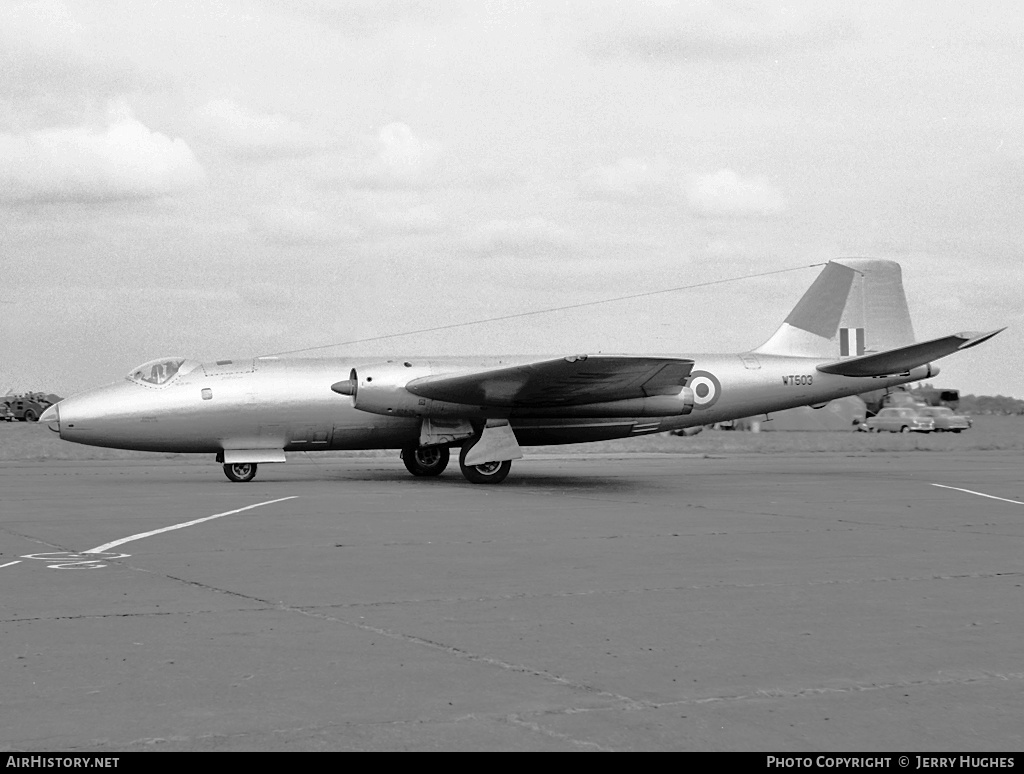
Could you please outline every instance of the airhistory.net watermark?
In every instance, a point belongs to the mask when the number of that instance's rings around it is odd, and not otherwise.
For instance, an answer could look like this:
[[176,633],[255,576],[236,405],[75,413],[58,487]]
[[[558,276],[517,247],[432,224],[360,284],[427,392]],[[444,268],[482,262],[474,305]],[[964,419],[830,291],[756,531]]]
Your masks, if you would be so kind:
[[119,761],[119,757],[98,757],[92,756],[82,757],[31,755],[7,755],[5,767],[10,768],[14,767],[19,768],[117,768]]

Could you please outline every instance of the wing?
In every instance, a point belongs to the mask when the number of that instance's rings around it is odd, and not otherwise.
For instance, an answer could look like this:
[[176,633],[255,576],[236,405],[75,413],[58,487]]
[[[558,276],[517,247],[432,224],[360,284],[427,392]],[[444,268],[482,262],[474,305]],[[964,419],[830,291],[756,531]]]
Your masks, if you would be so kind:
[[913,368],[961,350],[976,346],[1001,332],[1004,328],[989,332],[965,332],[876,353],[855,357],[818,365],[816,370],[825,373],[854,377],[882,376],[903,373]]
[[507,407],[544,407],[573,406],[662,395],[677,394],[695,363],[689,359],[616,356],[592,356],[582,355],[462,374],[430,376],[412,380],[405,386],[408,391],[420,397],[469,405]]

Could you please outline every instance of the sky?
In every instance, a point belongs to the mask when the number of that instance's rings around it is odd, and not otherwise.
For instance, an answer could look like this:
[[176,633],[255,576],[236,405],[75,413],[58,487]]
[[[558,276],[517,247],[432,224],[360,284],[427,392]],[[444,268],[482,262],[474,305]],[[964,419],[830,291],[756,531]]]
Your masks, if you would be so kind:
[[[310,357],[613,352],[683,354],[750,350],[768,339],[821,269],[809,267],[839,257],[878,257],[900,262],[917,339],[1009,326],[986,345],[943,359],[936,385],[968,393],[1024,397],[1024,229],[1024,5],[1016,2],[672,2],[665,0],[526,2],[379,0],[0,0],[0,391],[41,390],[65,395],[120,379],[137,364],[171,354],[203,360],[271,354],[313,347]],[[637,298],[509,319],[513,315],[623,297]]]

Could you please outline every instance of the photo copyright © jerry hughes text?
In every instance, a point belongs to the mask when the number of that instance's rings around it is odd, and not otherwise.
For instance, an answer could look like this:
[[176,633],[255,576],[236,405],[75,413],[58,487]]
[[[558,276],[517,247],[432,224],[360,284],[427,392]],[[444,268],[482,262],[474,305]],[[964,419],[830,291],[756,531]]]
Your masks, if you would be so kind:
[[766,756],[766,767],[773,768],[837,769],[864,768],[890,768],[894,766],[903,769],[911,768],[915,770],[937,768],[978,769],[1001,768],[1015,768],[1016,756],[978,756],[974,755],[930,756],[916,754],[893,756],[838,756],[820,755],[815,757],[805,756]]

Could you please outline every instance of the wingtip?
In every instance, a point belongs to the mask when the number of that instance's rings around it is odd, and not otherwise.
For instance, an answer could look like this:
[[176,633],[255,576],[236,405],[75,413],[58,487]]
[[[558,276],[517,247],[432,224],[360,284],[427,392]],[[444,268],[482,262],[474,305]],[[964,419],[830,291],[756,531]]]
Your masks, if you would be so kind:
[[984,332],[963,332],[957,335],[966,341],[957,349],[962,350],[967,349],[982,343],[992,338],[1006,329],[1008,326],[1003,327],[992,331]]

